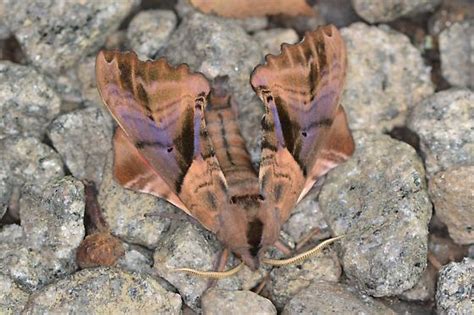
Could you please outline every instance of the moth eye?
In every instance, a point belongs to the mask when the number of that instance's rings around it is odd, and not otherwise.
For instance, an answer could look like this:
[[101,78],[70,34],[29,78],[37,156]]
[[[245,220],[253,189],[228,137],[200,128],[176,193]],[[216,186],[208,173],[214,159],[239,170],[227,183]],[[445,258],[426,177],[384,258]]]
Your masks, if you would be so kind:
[[167,147],[167,152],[170,153],[173,151],[173,147],[169,147],[168,149]]
[[303,137],[307,137],[307,132],[303,131],[302,134]]

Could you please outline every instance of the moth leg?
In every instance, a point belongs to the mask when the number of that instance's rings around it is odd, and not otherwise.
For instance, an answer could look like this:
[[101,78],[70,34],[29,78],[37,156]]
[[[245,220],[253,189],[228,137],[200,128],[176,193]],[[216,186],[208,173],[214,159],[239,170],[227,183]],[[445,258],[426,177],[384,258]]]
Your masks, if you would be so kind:
[[275,248],[279,250],[281,252],[286,256],[288,256],[292,254],[292,249],[286,244],[282,241],[281,240],[277,240],[274,244]]
[[296,251],[298,251],[302,248],[315,237],[319,235],[319,236],[323,236],[323,232],[318,228],[313,228],[307,233],[302,236],[296,243]]

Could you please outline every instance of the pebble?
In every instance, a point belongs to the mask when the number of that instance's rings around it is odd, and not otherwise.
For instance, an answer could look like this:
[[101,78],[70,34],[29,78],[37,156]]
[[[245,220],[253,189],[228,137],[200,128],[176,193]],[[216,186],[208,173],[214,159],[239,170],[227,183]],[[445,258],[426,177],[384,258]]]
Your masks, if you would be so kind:
[[21,289],[16,285],[14,281],[8,277],[4,275],[0,274],[0,292],[3,292],[0,296],[0,314],[20,314],[28,300],[29,294]]
[[263,49],[264,54],[271,54],[276,55],[281,53],[280,48],[283,43],[293,44],[299,41],[299,37],[295,30],[288,28],[285,29],[281,28],[276,28],[268,30],[263,30],[256,32],[253,36],[255,40],[259,43]]
[[379,132],[388,132],[395,126],[400,126],[404,125],[408,111],[425,98],[433,93],[433,85],[430,78],[430,68],[425,66],[419,51],[411,44],[408,37],[385,26],[370,26],[359,22],[340,30],[346,44],[348,56],[348,63],[346,84],[341,103],[347,111],[349,124],[352,130],[361,130]]
[[412,1],[398,0],[387,1],[379,0],[352,0],[352,4],[357,14],[366,20],[371,23],[384,22],[389,22],[401,17],[407,16],[411,16],[422,13],[433,11],[441,2],[441,0],[410,0]]
[[202,306],[203,314],[209,315],[232,314],[258,314],[264,315],[277,314],[277,310],[271,301],[251,291],[235,291],[219,289],[213,289],[208,290],[202,298]]
[[467,89],[453,89],[438,92],[432,96],[427,98],[421,102],[414,108],[409,117],[407,123],[407,127],[418,135],[420,142],[420,149],[424,158],[426,170],[428,177],[432,176],[436,173],[453,166],[464,165],[474,165],[474,134],[472,131],[474,128],[474,92]]
[[375,297],[397,295],[413,287],[421,277],[426,267],[428,244],[428,226],[431,216],[431,203],[428,197],[423,164],[412,147],[387,136],[356,132],[354,136],[356,143],[356,150],[352,158],[329,173],[322,188],[319,201],[331,231],[336,235],[347,234],[340,242],[339,252],[345,274],[349,280],[363,291]]

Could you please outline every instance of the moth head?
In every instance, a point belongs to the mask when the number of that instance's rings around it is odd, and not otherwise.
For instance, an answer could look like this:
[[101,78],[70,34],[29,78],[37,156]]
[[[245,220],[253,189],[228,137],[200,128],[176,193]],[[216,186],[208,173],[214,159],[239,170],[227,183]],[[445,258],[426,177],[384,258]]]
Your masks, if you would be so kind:
[[217,234],[219,240],[242,260],[250,269],[255,270],[259,267],[260,261],[268,247],[274,244],[278,239],[280,228],[280,221],[278,215],[279,211],[275,211],[275,209],[266,205],[262,200],[238,200],[233,202],[230,207],[221,212],[220,219],[220,228]]

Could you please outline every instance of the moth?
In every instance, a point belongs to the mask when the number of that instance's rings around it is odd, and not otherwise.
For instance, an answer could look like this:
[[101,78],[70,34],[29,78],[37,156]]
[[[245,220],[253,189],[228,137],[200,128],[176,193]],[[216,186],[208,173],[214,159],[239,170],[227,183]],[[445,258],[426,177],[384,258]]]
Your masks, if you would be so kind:
[[140,61],[134,52],[100,51],[96,61],[96,75],[98,88],[104,103],[118,124],[114,139],[114,174],[117,181],[126,188],[164,198],[196,219],[253,270],[257,269],[266,250],[278,240],[281,227],[289,217],[292,209],[307,193],[319,177],[349,158],[354,150],[354,143],[343,107],[339,104],[346,74],[346,49],[340,34],[334,26],[328,25],[308,33],[300,43],[294,45],[282,44],[280,55],[266,55],[264,64],[257,66],[251,74],[250,83],[264,105],[265,111],[262,121],[261,159],[258,172],[253,168],[232,107],[232,99],[218,88],[211,92],[210,84],[203,74],[191,72],[187,65],[172,66],[163,58],[153,61]]

